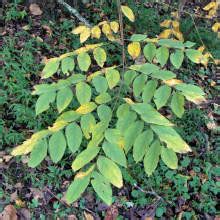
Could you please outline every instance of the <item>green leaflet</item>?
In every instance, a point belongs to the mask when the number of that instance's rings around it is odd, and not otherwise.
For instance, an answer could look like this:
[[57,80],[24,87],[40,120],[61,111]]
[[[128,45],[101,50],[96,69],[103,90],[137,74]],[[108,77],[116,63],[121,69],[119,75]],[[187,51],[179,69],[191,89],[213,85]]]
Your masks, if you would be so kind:
[[94,171],[92,175],[92,178],[91,183],[93,187],[93,188],[98,195],[107,205],[111,205],[112,201],[112,189],[110,184],[104,176],[99,173],[95,171]]
[[118,164],[124,167],[127,167],[127,162],[124,152],[121,147],[120,147],[116,144],[108,142],[105,141],[102,146],[102,148],[105,153],[105,155]]
[[120,143],[122,139],[122,135],[120,131],[121,130],[116,129],[112,129],[108,128],[107,130],[106,128],[105,135],[106,140],[107,140],[111,143],[119,144]]
[[161,148],[160,143],[158,140],[155,140],[151,145],[146,154],[144,158],[144,167],[145,171],[149,177],[150,176],[151,176],[154,171],[155,170],[157,166],[159,161],[159,157],[161,152]]
[[152,130],[156,133],[161,141],[166,143],[168,148],[170,148],[174,151],[178,153],[185,153],[191,151],[190,147],[187,144],[173,128],[171,127],[156,125],[151,125]]
[[102,175],[111,183],[115,186],[119,188],[121,188],[123,185],[123,181],[121,171],[119,167],[111,160],[103,156],[99,156],[98,160],[97,161],[97,166]]
[[124,81],[127,86],[128,86],[132,83],[134,79],[137,75],[137,72],[133,70],[129,70],[125,72],[124,77]]
[[77,151],[81,144],[82,140],[82,132],[80,128],[76,123],[71,123],[73,124],[70,124],[66,127],[65,131],[65,135],[67,140],[67,144],[72,153],[75,153]]
[[143,129],[144,127],[144,123],[141,121],[137,121],[135,122],[128,127],[124,133],[125,147],[125,151],[126,153],[130,150],[134,143],[135,139]]
[[50,77],[54,75],[57,71],[59,67],[60,62],[59,59],[55,58],[56,59],[50,59],[52,60],[47,63],[46,64],[42,72],[42,78],[45,79]]
[[36,114],[37,115],[38,115],[43,112],[47,110],[49,107],[50,103],[51,103],[55,100],[56,96],[56,93],[52,91],[52,92],[45,93],[39,96],[39,98],[37,100],[35,108]]
[[179,69],[181,66],[184,59],[184,52],[181,50],[175,50],[175,52],[170,55],[170,60],[173,65],[176,69]]
[[137,77],[135,79],[133,83],[133,91],[135,96],[137,97],[142,93],[145,83],[145,82],[147,79],[147,77],[143,74],[142,74]]
[[106,78],[110,89],[114,88],[118,83],[120,80],[120,75],[118,71],[119,70],[113,69],[108,69],[106,73]]
[[91,175],[92,170],[93,172],[94,166],[92,166],[85,172],[81,172],[76,175],[73,182],[72,182],[68,188],[67,192],[65,197],[68,204],[69,204],[77,200],[85,190],[89,184]]
[[170,96],[171,92],[171,88],[169,86],[165,85],[164,85],[160,87],[155,91],[154,97],[154,101],[156,105],[157,109],[159,109],[164,106],[165,106]]
[[203,55],[202,56],[202,52],[194,49],[188,49],[184,52],[186,52],[186,56],[193,62],[199,64]]
[[139,114],[140,114],[142,119],[146,122],[152,124],[162,125],[167,126],[172,126],[173,124],[167,119],[153,108],[151,105],[143,103],[137,103],[139,104],[135,104],[131,105],[132,109],[138,113]]
[[58,111],[60,113],[69,105],[72,100],[73,96],[72,90],[68,87],[67,87],[63,89],[58,91],[57,96],[56,102]]
[[182,41],[179,41],[171,39],[160,39],[158,42],[159,45],[167,47],[180,49],[184,49],[185,46]]
[[112,115],[112,111],[110,107],[104,104],[100,105],[99,105],[97,109],[97,113],[100,120],[105,122],[108,123],[111,121]]
[[41,139],[43,140],[39,140],[31,152],[29,161],[28,162],[28,166],[33,168],[39,165],[43,160],[46,157],[47,153],[47,143],[46,139]]
[[151,80],[149,81],[148,81],[144,87],[142,95],[142,99],[144,103],[147,103],[151,101],[152,97],[153,97],[156,90],[158,84],[157,80]]
[[149,63],[144,63],[146,64],[140,65],[140,67],[139,71],[147,75],[151,74],[157,71],[159,71],[159,67],[153,64]]
[[176,73],[175,75],[172,71],[164,70],[161,70],[157,71],[151,74],[151,77],[163,80],[167,80],[171,79],[176,78]]
[[193,47],[196,43],[190,41],[186,41],[184,44],[185,47],[189,48]]
[[91,99],[91,94],[92,94],[90,86],[86,83],[85,82],[81,82],[77,84],[76,87],[76,95],[77,99],[81,105],[82,105],[90,101]]
[[105,62],[106,62],[106,53],[104,49],[100,47],[98,47],[94,49],[93,54],[95,59],[97,63],[100,67],[103,67]]
[[133,34],[130,39],[130,40],[135,42],[144,41],[142,40],[146,39],[147,35],[139,34]]
[[95,88],[98,93],[102,93],[106,92],[108,88],[108,84],[106,78],[102,76],[97,76],[93,78],[92,82],[95,87]]
[[77,57],[77,59],[80,70],[85,71],[87,71],[89,68],[91,64],[91,59],[88,53],[84,52],[80,53]]
[[124,103],[120,105],[117,110],[116,114],[119,119],[124,116],[128,113],[130,109],[130,105],[126,103]]
[[58,131],[58,132],[52,134],[52,135],[49,140],[49,153],[52,160],[55,163],[59,162],[62,158],[65,152],[66,146],[66,141],[62,131]]
[[103,93],[102,93],[95,98],[95,102],[98,104],[103,104],[108,102],[111,101],[111,95],[110,97],[109,93],[105,93],[107,92]]
[[153,59],[156,54],[156,47],[153,43],[149,43],[144,47],[143,51],[145,58],[150,62],[152,62]]
[[173,169],[177,169],[178,167],[178,159],[176,153],[171,149],[162,147],[161,153],[161,157],[163,161],[169,168]]
[[92,130],[96,123],[95,117],[90,113],[89,114],[83,115],[81,118],[80,125],[84,135],[86,139],[89,139],[90,138],[90,134],[92,131]]
[[173,112],[177,117],[181,118],[184,113],[184,96],[178,93],[174,93],[172,96],[171,103],[171,108]]
[[169,51],[167,47],[162,46],[156,50],[156,57],[158,61],[162,67],[167,63],[169,56]]
[[100,147],[88,147],[88,148],[81,152],[76,158],[73,162],[72,164],[72,168],[75,172],[76,171],[83,167],[87,164],[93,159],[96,157],[100,150]]
[[74,59],[69,57],[67,57],[61,60],[61,69],[64,74],[68,74],[72,71],[73,71],[75,66]]
[[135,140],[133,150],[133,157],[136,163],[142,160],[149,146],[153,140],[153,133],[151,129],[149,129],[139,134]]

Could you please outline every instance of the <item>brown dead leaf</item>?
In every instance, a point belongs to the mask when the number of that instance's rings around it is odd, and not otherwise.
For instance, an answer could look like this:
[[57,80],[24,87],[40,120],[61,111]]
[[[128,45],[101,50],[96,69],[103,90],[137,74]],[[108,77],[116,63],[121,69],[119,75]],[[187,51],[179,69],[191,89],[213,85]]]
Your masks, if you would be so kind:
[[10,197],[10,202],[14,202],[18,197],[17,192],[17,190],[11,194]]
[[40,190],[36,188],[30,188],[30,190],[34,198],[34,199],[39,200],[37,199],[42,199],[44,196],[43,192]]
[[77,220],[77,217],[73,214],[69,215],[68,214],[67,220]]
[[43,25],[42,27],[49,35],[50,37],[52,35],[52,31],[50,27],[46,25]]
[[0,220],[15,220],[19,219],[17,217],[17,212],[13,205],[7,205],[4,209],[2,213],[0,213]]
[[34,4],[30,4],[29,9],[32,15],[36,15],[37,16],[42,14],[43,13],[39,6],[40,5]]
[[89,213],[84,211],[84,216],[86,220],[94,220],[94,217]]
[[22,208],[18,210],[18,214],[20,218],[20,219],[25,220],[31,220],[31,214],[29,210],[25,208]]
[[117,206],[113,205],[111,206],[107,209],[107,210],[104,220],[116,220],[118,215],[118,210]]

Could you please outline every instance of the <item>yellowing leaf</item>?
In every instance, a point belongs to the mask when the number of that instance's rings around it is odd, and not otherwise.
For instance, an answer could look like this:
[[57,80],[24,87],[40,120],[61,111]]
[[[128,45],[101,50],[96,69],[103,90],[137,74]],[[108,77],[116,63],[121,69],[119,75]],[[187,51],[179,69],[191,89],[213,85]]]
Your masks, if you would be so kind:
[[118,22],[112,21],[114,22],[110,22],[110,26],[113,32],[116,33],[117,33],[119,29],[119,25]]
[[134,102],[129,98],[122,98],[124,99],[126,103],[130,104],[134,104]]
[[128,53],[131,55],[133,59],[136,59],[140,54],[141,50],[140,43],[138,42],[133,42],[129,44],[128,47]]
[[167,80],[163,81],[166,85],[171,86],[173,86],[183,83],[181,80],[175,79],[169,79],[171,80]]
[[86,103],[80,106],[76,111],[77,113],[82,114],[86,114],[91,112],[95,109],[96,109],[97,106],[96,105],[94,102],[89,102],[87,103]]
[[113,33],[109,34],[108,34],[105,36],[109,39],[107,40],[114,41],[115,41],[115,37],[111,34]]
[[206,49],[205,48],[204,46],[200,46],[197,50],[202,52]]
[[90,37],[91,33],[90,28],[87,28],[87,27],[83,30],[84,31],[80,33],[80,43],[83,43],[84,42]]
[[216,22],[212,27],[213,32],[218,32],[220,28],[220,22]]
[[136,21],[135,20],[135,17],[133,11],[127,6],[121,6],[121,9],[124,15],[132,22]]
[[169,26],[170,26],[172,21],[170,20],[166,20],[168,19],[165,20],[159,24],[161,25],[159,26],[169,28]]
[[178,40],[183,41],[184,41],[183,34],[179,31],[177,31],[173,30],[173,34],[175,35]]
[[105,23],[102,27],[102,32],[106,35],[112,34],[111,33],[111,29],[110,25],[106,23],[106,25]]
[[208,11],[211,9],[216,7],[217,5],[217,3],[215,2],[210,2],[210,3],[206,5],[203,9],[203,10]]
[[177,21],[172,21],[172,25],[174,30],[177,31],[179,31],[179,22]]
[[73,29],[71,33],[76,34],[80,34],[88,27],[84,26],[80,26],[76,27],[75,29]]
[[69,122],[64,121],[60,121],[62,120],[55,122],[52,127],[48,127],[48,130],[52,132],[56,132],[60,130],[65,127],[68,123]]
[[169,38],[172,33],[172,30],[171,29],[168,29],[164,30],[164,31],[160,33],[158,37],[161,38]]
[[99,27],[98,26],[94,26],[91,30],[91,37],[94,38],[95,38],[99,39],[101,35],[101,31]]

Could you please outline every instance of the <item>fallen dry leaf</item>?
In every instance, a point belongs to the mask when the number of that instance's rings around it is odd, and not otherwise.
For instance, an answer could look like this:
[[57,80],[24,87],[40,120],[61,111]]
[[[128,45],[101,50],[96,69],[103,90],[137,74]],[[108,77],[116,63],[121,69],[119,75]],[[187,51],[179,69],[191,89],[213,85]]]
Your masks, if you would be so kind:
[[104,220],[116,220],[118,215],[118,210],[117,206],[111,205],[113,206],[110,206],[107,210]]
[[40,5],[34,4],[30,4],[29,9],[32,15],[36,15],[37,16],[42,14],[43,13],[39,6]]
[[17,212],[13,205],[7,205],[4,209],[2,213],[0,213],[0,220],[15,220],[19,219],[17,217]]
[[86,220],[94,220],[94,217],[89,213],[84,211],[84,216]]

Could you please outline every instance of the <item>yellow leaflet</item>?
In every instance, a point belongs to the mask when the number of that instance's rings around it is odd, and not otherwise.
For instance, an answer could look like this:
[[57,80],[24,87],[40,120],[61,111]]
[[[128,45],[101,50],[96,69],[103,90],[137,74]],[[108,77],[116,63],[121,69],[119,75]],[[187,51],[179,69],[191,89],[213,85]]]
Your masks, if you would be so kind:
[[106,37],[109,39],[107,40],[114,41],[115,41],[115,37],[111,34],[107,34]]
[[112,21],[114,22],[110,22],[110,26],[113,32],[116,33],[117,33],[119,29],[119,25],[118,22]]
[[170,86],[175,86],[175,85],[183,83],[183,81],[176,79],[171,79],[169,80],[162,81],[167,85]]
[[169,38],[172,33],[172,30],[171,29],[168,29],[164,30],[164,31],[160,33],[158,37],[161,38]]
[[217,3],[215,2],[210,2],[210,3],[206,5],[203,9],[203,10],[208,11],[213,8],[217,7]]
[[90,37],[91,33],[90,28],[86,27],[83,31],[83,32],[80,33],[80,43],[83,43],[84,42]]
[[63,59],[67,57],[75,55],[75,51],[71,52],[69,52],[61,55],[61,56],[58,58]]
[[174,30],[172,32],[176,37],[178,40],[183,41],[184,41],[183,34],[180,32],[178,32]]
[[99,39],[101,35],[101,31],[99,27],[98,26],[94,26],[91,30],[91,37],[94,38]]
[[210,10],[207,17],[210,18],[214,17],[215,16],[217,11],[215,10],[217,9],[213,9],[211,10]]
[[128,53],[131,55],[133,59],[136,59],[140,54],[141,50],[140,43],[138,42],[133,42],[129,44],[128,47]]
[[134,22],[135,21],[135,17],[133,11],[127,6],[121,6],[122,13],[131,21]]
[[159,26],[169,28],[170,26],[172,21],[170,20],[165,20],[159,24],[161,25]]
[[75,29],[73,29],[71,33],[75,34],[79,34],[83,32],[87,27],[85,26],[80,26],[76,27]]
[[68,126],[68,122],[64,121],[58,121],[54,123],[52,127],[48,127],[48,130],[52,132],[56,132],[60,130],[66,126],[67,124]]
[[129,98],[122,98],[124,99],[126,103],[130,104],[134,104],[134,102]]
[[172,21],[172,26],[175,31],[179,31],[179,22],[177,21]]
[[99,22],[98,25],[99,26],[103,26],[101,25],[107,24],[107,21],[101,21],[103,22]]
[[56,62],[60,60],[58,57],[56,57],[54,58],[46,59],[45,61],[45,65],[46,64],[50,62]]
[[88,175],[94,170],[95,166],[96,165],[92,165],[87,171],[83,172],[82,171],[77,173],[75,177],[75,179],[80,178],[82,178]]
[[218,32],[220,28],[220,23],[218,22],[216,22],[212,27],[213,32]]
[[86,103],[80,106],[76,111],[77,113],[82,114],[86,114],[91,112],[98,106],[93,102],[90,102]]
[[85,46],[78,49],[74,51],[74,54],[78,55],[79,54],[83,52],[87,52],[87,51],[95,49],[97,47],[99,47],[103,45],[103,43],[98,43],[100,44],[91,44],[85,45]]
[[147,38],[143,41],[154,43],[157,43],[159,39],[157,38]]
[[106,23],[106,25],[105,23],[102,27],[102,32],[106,35],[107,35],[111,34],[111,30],[110,25]]
[[119,147],[123,149],[124,149],[125,145],[125,141],[123,137],[121,137],[117,144],[118,144]]
[[171,12],[171,14],[174,18],[178,19],[179,17],[179,12],[177,11],[173,12]]
[[206,49],[205,48],[204,46],[200,46],[197,50],[202,52]]

